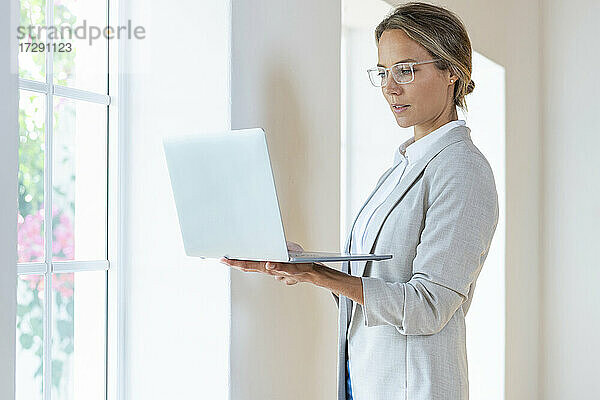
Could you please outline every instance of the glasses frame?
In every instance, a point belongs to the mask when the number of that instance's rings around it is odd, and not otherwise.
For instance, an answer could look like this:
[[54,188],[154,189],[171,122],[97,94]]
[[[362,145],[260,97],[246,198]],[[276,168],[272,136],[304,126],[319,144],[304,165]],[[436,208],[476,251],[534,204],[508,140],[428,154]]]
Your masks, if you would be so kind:
[[[416,65],[425,64],[442,60],[437,58],[429,60],[417,62],[410,62],[408,63],[404,62],[400,62],[393,65],[388,68],[379,66],[377,67],[367,69],[369,80],[373,86],[378,87],[384,87],[387,85],[390,74],[395,82],[399,84],[406,84],[410,83],[414,81],[415,77],[413,66]],[[399,82],[394,73],[392,73],[392,69],[399,65],[409,65],[411,72],[411,80],[406,82]],[[381,86],[376,85],[371,78],[370,71],[379,71],[380,69],[384,70],[386,74],[384,82]]]

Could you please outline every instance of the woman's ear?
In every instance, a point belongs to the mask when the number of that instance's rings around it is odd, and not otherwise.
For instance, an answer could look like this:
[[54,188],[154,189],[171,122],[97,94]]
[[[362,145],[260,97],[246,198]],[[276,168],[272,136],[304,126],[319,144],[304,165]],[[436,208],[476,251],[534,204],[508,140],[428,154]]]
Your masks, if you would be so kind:
[[448,72],[448,78],[449,86],[458,82],[458,75],[453,72],[451,68]]
[[440,71],[449,86],[454,84],[458,82],[459,77],[452,65],[450,65],[444,70]]

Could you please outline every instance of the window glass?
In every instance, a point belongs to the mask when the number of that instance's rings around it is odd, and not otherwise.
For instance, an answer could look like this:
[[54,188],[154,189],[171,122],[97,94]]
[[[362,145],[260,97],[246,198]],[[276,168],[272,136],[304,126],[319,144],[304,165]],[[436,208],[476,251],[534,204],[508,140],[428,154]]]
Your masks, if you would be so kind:
[[16,336],[16,398],[20,400],[41,400],[43,393],[43,330],[44,290],[44,275],[22,275],[17,278],[17,313]]
[[27,91],[21,89],[19,103],[19,161],[18,184],[18,262],[44,262],[44,161],[45,95]]
[[106,260],[107,198],[107,107],[99,104],[54,97],[54,125],[53,146],[54,150],[53,171],[53,257],[54,261],[77,260]]

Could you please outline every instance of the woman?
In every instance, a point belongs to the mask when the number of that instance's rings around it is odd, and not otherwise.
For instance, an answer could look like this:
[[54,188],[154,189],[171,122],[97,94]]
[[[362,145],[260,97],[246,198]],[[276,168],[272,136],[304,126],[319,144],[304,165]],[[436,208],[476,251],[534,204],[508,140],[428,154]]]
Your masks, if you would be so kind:
[[304,281],[331,290],[339,307],[338,372],[338,400],[441,399],[468,400],[468,384],[465,327],[465,316],[471,303],[476,281],[488,252],[498,219],[498,201],[493,174],[488,162],[471,140],[470,131],[463,120],[458,120],[456,107],[467,108],[463,98],[474,89],[471,73],[471,43],[462,22],[448,10],[430,4],[413,2],[399,6],[376,27],[375,36],[378,49],[378,66],[369,70],[369,78],[374,86],[380,87],[399,126],[415,128],[413,137],[400,145],[394,154],[394,165],[384,173],[357,216],[347,240],[345,252],[393,254],[390,260],[344,263],[341,272],[321,264],[294,264],[220,259],[224,263],[244,271],[257,271],[271,275],[289,285]]

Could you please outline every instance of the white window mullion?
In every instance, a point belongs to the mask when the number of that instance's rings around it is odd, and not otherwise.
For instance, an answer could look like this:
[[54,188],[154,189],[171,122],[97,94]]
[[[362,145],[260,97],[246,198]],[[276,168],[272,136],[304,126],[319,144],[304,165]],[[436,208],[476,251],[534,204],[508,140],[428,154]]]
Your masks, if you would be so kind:
[[86,271],[99,271],[103,270],[105,271],[109,269],[109,261],[105,260],[100,260],[96,261],[57,261],[52,263],[53,273],[66,273]]
[[[110,264],[108,260],[93,260],[89,261],[56,261],[52,263],[52,273],[69,273],[73,272],[109,270]],[[51,269],[48,268],[48,263],[42,262],[33,262],[31,263],[19,263],[17,266],[17,275],[44,274]]]
[[108,106],[112,100],[109,95],[59,85],[50,84],[47,82],[42,82],[21,78],[19,78],[19,87],[33,92],[41,93],[63,97],[71,99],[100,104]]
[[[125,319],[125,295],[122,242],[124,227],[120,222],[125,211],[125,203],[123,197],[123,190],[126,184],[123,173],[118,173],[124,164],[124,156],[123,151],[125,138],[120,133],[125,131],[126,122],[124,109],[127,87],[126,82],[127,78],[124,54],[129,41],[123,40],[113,40],[108,42],[109,46],[109,77],[108,94],[113,100],[109,106],[109,139],[108,156],[109,164],[108,191],[109,195],[108,208],[108,258],[112,264],[108,273],[107,350],[106,400],[125,400],[125,337],[124,333]],[[127,14],[125,1],[109,0],[109,25],[121,25]]]
[[[46,104],[45,145],[45,176],[44,199],[44,208],[45,220],[44,224],[45,244],[45,259],[48,266],[45,274],[44,299],[44,315],[43,319],[44,323],[43,368],[43,400],[51,400],[52,378],[52,280],[52,262],[53,258],[52,245],[52,208],[53,186],[53,111],[53,51],[46,52],[46,83],[47,87]],[[47,0],[46,5],[46,26],[54,26],[54,14],[53,12],[54,0]],[[47,34],[47,43],[52,43],[52,39]]]
[[53,92],[55,95],[76,100],[80,100],[104,105],[108,106],[111,100],[109,96],[105,94],[101,94],[73,88],[57,85],[53,85]]
[[47,262],[33,262],[31,263],[21,263],[17,264],[17,275],[24,275],[33,274],[42,275],[46,273],[47,269]]
[[48,94],[49,92],[48,85],[46,82],[42,82],[21,78],[19,78],[19,86],[21,89],[25,89],[30,91],[39,93]]

